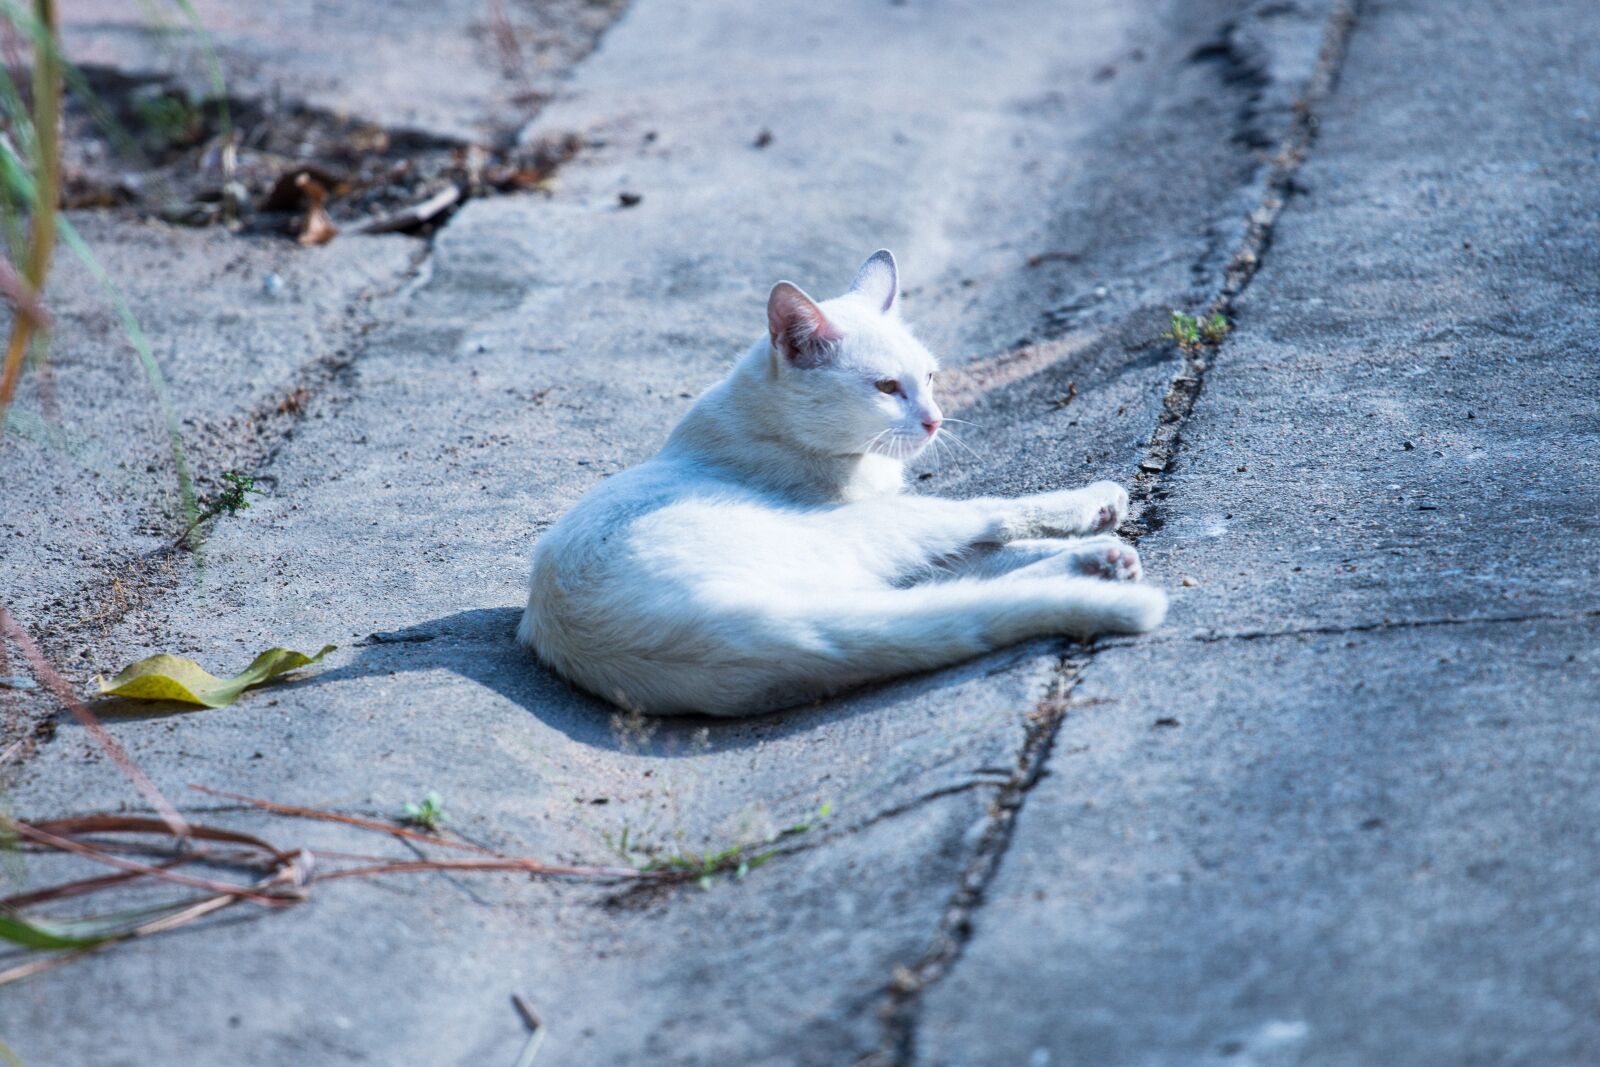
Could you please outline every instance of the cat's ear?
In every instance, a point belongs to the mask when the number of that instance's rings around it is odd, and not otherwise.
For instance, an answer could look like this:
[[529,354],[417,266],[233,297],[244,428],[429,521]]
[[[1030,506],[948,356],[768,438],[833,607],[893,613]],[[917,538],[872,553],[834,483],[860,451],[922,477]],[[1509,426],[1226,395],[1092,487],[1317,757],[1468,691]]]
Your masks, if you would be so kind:
[[780,281],[771,290],[767,307],[769,330],[774,348],[794,365],[804,367],[818,366],[828,360],[832,343],[842,337],[814,300],[792,282]]
[[887,249],[880,249],[871,255],[859,268],[850,287],[850,293],[864,295],[886,314],[893,306],[898,293],[898,283],[897,270],[894,258]]

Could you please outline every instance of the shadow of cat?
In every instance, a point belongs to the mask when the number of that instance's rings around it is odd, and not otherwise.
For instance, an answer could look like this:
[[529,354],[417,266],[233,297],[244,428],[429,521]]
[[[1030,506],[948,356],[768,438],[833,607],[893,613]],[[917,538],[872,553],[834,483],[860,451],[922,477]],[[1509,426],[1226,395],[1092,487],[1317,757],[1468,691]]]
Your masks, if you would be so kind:
[[444,670],[488,688],[576,742],[600,748],[663,757],[688,756],[703,752],[708,744],[720,750],[749,747],[846,719],[877,712],[904,701],[912,693],[944,685],[966,675],[1001,671],[1039,650],[1032,642],[946,670],[888,681],[815,703],[747,718],[727,718],[698,715],[651,717],[632,715],[581,691],[543,665],[513,637],[522,609],[510,607],[475,609],[417,623],[404,629],[372,635],[357,645],[353,660],[285,686],[300,689],[369,677]]

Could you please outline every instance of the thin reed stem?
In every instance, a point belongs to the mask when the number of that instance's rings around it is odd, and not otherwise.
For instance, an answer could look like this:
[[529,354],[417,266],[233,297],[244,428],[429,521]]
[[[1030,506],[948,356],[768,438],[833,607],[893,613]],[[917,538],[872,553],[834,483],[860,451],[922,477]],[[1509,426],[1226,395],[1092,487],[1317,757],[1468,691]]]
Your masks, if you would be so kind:
[[35,0],[35,12],[46,39],[35,42],[33,70],[33,123],[36,149],[34,202],[27,259],[23,266],[22,279],[28,290],[28,300],[18,302],[0,378],[0,432],[4,432],[4,415],[15,393],[30,345],[44,322],[31,309],[37,306],[54,250],[59,188],[59,126],[62,86],[61,60],[53,45],[57,36],[56,0]]

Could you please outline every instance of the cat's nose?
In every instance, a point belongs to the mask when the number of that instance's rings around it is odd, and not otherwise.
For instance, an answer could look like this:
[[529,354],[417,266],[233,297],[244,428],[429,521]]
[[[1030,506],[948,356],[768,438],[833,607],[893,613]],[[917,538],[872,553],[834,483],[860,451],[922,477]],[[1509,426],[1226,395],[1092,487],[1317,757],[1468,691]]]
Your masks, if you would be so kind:
[[921,424],[929,435],[935,434],[942,424],[942,418],[937,417],[923,418]]

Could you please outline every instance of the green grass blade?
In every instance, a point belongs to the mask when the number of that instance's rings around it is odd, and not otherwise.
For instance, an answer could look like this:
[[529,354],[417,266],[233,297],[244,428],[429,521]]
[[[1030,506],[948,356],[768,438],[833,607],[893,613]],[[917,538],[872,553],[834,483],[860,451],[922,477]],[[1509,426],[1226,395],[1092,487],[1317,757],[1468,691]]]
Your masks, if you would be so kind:
[[0,939],[26,948],[42,950],[67,950],[93,947],[109,939],[111,935],[84,937],[67,935],[43,926],[33,924],[9,915],[0,914]]
[[218,128],[225,141],[231,136],[232,129],[228,98],[220,64],[210,35],[203,25],[190,0],[174,0],[189,23],[191,29],[200,41],[207,65],[218,110]]

